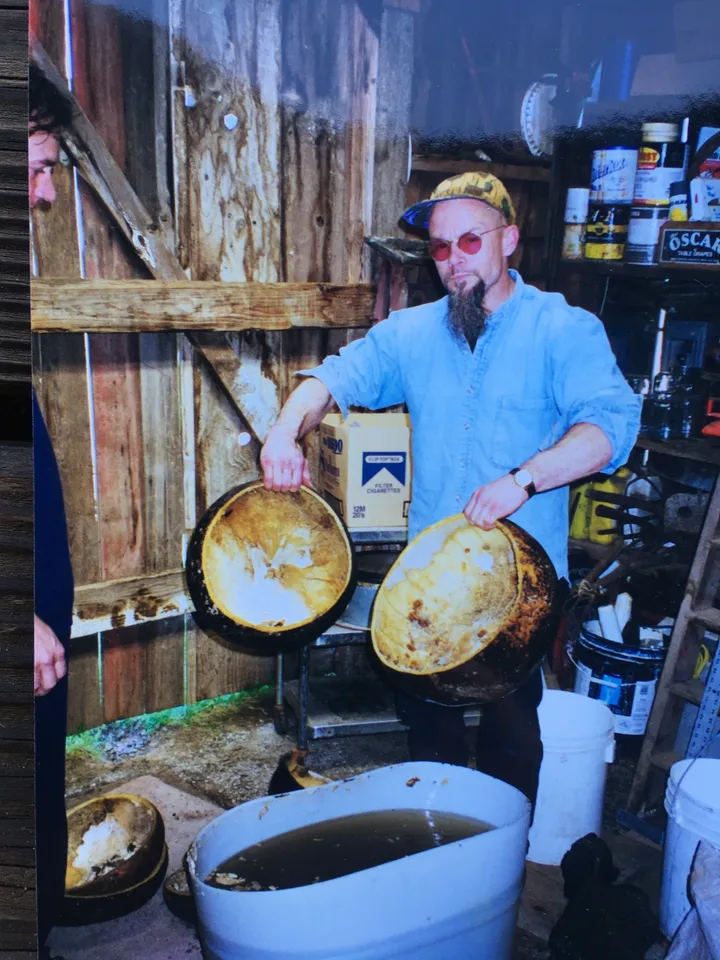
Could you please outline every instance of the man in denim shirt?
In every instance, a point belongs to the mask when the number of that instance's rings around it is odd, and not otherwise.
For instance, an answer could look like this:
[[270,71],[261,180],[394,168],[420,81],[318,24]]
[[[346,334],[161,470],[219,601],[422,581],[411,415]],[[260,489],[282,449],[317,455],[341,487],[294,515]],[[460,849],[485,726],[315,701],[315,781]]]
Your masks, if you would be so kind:
[[[267,489],[293,491],[311,478],[299,442],[336,404],[345,417],[351,404],[373,409],[406,403],[412,423],[413,490],[409,516],[410,538],[438,520],[463,511],[470,522],[489,530],[499,518],[510,517],[544,545],[561,579],[567,576],[568,483],[599,471],[611,473],[626,461],[637,437],[640,406],[617,366],[601,322],[586,311],[569,306],[560,294],[542,292],[528,285],[507,264],[520,239],[512,203],[502,183],[490,174],[465,174],[442,182],[429,200],[412,206],[404,215],[406,224],[429,233],[429,250],[448,295],[439,301],[393,313],[364,336],[304,375],[308,378],[294,391],[271,430],[260,456]],[[514,784],[534,802],[542,753],[536,710],[543,689],[538,671],[519,691],[484,709],[476,760],[479,769]],[[403,697],[398,702],[400,716],[410,726],[409,745],[412,758],[467,764],[462,712]]]

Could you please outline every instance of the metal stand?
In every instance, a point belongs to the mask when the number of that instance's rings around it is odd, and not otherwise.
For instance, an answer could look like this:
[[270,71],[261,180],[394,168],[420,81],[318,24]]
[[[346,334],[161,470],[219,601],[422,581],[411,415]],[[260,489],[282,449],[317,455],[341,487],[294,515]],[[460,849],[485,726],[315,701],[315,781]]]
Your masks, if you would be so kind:
[[[300,757],[307,755],[309,741],[343,736],[384,733],[402,731],[406,727],[398,720],[393,692],[379,679],[371,675],[345,678],[331,677],[310,678],[310,659],[312,649],[345,646],[364,646],[369,640],[369,630],[335,624],[313,642],[301,650],[299,680],[285,682],[283,656],[279,655],[276,662],[275,726],[278,733],[286,733],[288,728],[286,702],[298,719],[297,752]],[[407,539],[407,531],[403,528],[351,530],[351,540],[357,544],[382,543],[404,543]],[[478,726],[480,714],[478,710],[468,710],[465,716],[467,726]]]

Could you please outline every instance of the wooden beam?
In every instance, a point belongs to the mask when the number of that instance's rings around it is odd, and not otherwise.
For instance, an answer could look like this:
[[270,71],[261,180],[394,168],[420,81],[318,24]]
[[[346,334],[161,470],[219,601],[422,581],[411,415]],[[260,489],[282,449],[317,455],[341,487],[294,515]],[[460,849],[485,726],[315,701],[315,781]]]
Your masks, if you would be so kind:
[[348,328],[370,326],[375,290],[368,284],[281,283],[240,283],[184,280],[171,282],[134,280],[65,281],[53,280],[33,280],[31,287],[32,329],[35,333],[81,332],[240,331],[253,329],[280,330],[303,327]]
[[75,605],[71,638],[81,637],[122,627],[160,620],[190,612],[194,609],[187,591],[184,569],[175,569],[160,574],[132,577],[78,586],[75,591]]
[[550,168],[538,165],[522,165],[495,163],[447,158],[439,156],[415,156],[412,161],[412,172],[426,172],[449,176],[470,172],[490,173],[502,180],[520,180],[536,182],[550,182]]

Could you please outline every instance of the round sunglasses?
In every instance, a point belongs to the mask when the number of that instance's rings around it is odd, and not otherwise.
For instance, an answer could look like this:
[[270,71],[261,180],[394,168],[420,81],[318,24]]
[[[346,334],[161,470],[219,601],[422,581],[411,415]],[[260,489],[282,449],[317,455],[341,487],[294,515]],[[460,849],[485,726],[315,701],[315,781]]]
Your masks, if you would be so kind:
[[[462,252],[469,255],[479,253],[483,243],[482,236],[500,229],[505,229],[505,224],[479,233],[474,231],[467,232],[460,236],[455,243]],[[431,239],[428,244],[428,252],[432,259],[438,262],[444,262],[450,257],[453,241],[438,239]]]

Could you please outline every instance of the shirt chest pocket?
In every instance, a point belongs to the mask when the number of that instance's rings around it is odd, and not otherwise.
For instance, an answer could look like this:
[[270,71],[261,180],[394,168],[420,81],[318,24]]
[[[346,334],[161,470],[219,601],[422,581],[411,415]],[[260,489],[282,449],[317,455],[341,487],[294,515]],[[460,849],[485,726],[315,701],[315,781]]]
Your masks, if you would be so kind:
[[558,417],[558,412],[553,400],[549,398],[518,399],[507,397],[501,397],[496,407],[495,421],[491,435],[490,458],[494,466],[507,470],[522,464],[540,451],[546,449],[560,438],[555,436]]

